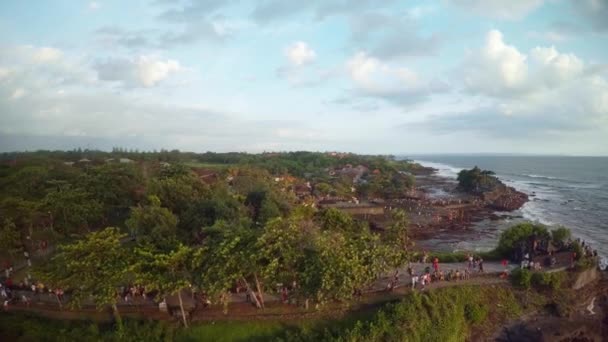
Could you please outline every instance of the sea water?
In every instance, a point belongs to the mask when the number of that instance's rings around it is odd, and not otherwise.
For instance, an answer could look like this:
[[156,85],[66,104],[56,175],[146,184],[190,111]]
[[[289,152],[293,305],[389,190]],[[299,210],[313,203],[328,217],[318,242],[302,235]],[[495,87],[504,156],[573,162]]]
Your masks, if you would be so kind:
[[437,168],[439,176],[455,179],[460,170],[477,166],[482,169],[491,170],[505,183],[530,196],[530,200],[521,209],[508,213],[498,220],[485,220],[474,225],[469,232],[456,234],[447,232],[439,235],[427,243],[448,250],[486,250],[494,246],[501,231],[513,224],[524,221],[534,221],[550,226],[562,225],[571,229],[575,237],[588,241],[603,256],[608,256],[608,157],[523,156],[485,156],[441,155],[418,155],[409,157],[423,165]]

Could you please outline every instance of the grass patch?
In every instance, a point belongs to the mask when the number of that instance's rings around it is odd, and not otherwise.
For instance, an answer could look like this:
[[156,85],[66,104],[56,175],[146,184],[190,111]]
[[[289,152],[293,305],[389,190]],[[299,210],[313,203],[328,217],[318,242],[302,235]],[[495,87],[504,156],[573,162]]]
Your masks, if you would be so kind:
[[236,322],[215,322],[206,324],[196,325],[181,331],[175,336],[175,341],[189,342],[200,341],[220,342],[239,341],[266,341],[271,340],[283,333],[287,327],[283,324],[276,322],[268,322],[264,321],[256,322]]
[[181,329],[178,324],[162,322],[125,320],[124,334],[118,335],[113,324],[100,324],[83,321],[58,321],[14,313],[0,316],[0,336],[11,341],[186,341],[353,341],[464,341],[470,338],[472,331],[489,334],[499,325],[523,314],[525,310],[535,308],[546,304],[535,291],[515,291],[511,288],[499,286],[461,286],[436,289],[425,292],[413,292],[385,305],[372,305],[339,318],[320,315],[314,318],[283,322],[275,321],[225,321],[212,323],[194,324],[189,329]]
[[[468,252],[462,252],[430,252],[427,262],[431,262],[435,257],[438,258],[441,263],[451,263],[464,262],[468,261]],[[497,261],[502,259],[501,255],[495,250],[483,252],[472,252],[475,258],[480,257],[484,259],[484,261]],[[418,261],[422,258],[422,253],[417,253],[413,255],[413,260]]]
[[368,319],[355,321],[349,320],[347,326],[336,327],[308,331],[290,332],[281,340],[286,341],[463,341],[468,339],[472,328],[477,327],[483,324],[486,329],[494,328],[487,320],[499,323],[518,316],[522,313],[522,309],[516,297],[510,289],[501,287],[488,287],[464,286],[462,287],[452,287],[433,290],[426,293],[414,292],[407,295],[399,302],[387,305]]

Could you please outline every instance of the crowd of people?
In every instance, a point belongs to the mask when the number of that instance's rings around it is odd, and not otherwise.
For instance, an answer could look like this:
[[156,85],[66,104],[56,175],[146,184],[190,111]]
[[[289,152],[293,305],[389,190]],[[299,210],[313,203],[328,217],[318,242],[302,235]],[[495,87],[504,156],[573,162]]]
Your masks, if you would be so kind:
[[[419,288],[424,290],[427,285],[435,282],[446,281],[461,281],[470,279],[475,274],[484,274],[484,260],[480,257],[476,257],[472,254],[467,254],[466,266],[461,269],[457,269],[441,270],[438,257],[433,258],[430,266],[426,266],[420,274],[415,270],[413,265],[409,262],[407,269],[407,273],[411,281],[411,288],[415,289]],[[399,273],[397,269],[386,286],[387,291],[391,291],[397,287],[399,283]],[[428,264],[428,253],[424,252],[420,260],[422,264]],[[503,260],[504,274],[507,274],[508,261]]]

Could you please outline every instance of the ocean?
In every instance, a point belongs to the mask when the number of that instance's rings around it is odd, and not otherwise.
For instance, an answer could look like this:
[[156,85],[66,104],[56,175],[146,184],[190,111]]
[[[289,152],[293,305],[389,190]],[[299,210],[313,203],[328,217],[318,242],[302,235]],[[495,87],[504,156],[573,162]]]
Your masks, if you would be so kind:
[[513,224],[526,220],[538,222],[550,226],[564,226],[571,229],[574,236],[589,242],[603,256],[608,256],[608,157],[521,156],[474,156],[452,155],[419,155],[407,157],[423,165],[437,168],[439,176],[455,179],[460,170],[477,166],[481,168],[494,171],[499,178],[508,185],[531,196],[529,201],[519,210],[503,215],[500,220],[487,220],[477,223],[470,232],[459,234],[446,233],[423,243],[446,250],[487,250],[494,246],[501,231]]

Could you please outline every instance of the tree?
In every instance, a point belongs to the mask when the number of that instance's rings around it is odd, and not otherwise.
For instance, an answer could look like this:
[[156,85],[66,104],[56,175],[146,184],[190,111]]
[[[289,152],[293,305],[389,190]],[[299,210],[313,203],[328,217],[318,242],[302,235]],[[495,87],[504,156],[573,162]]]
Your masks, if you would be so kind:
[[22,246],[20,235],[14,222],[10,219],[6,218],[2,224],[0,228],[0,250],[6,251],[10,255],[11,259],[14,258],[15,253],[19,252]]
[[175,246],[177,241],[176,233],[178,221],[176,217],[166,208],[161,207],[161,203],[157,196],[149,196],[148,199],[149,204],[142,207],[136,207],[132,208],[131,214],[126,223],[132,234],[140,244],[150,243],[157,247],[165,250],[169,250]]
[[544,225],[527,222],[515,225],[502,232],[496,249],[499,254],[506,257],[508,256],[512,256],[518,252],[517,248],[522,248],[525,250],[532,250],[533,239],[540,240],[549,240],[551,236],[547,229]]
[[188,208],[184,213],[180,215],[179,224],[180,231],[185,235],[191,237],[193,234],[200,233],[201,228],[213,226],[219,220],[230,222],[237,226],[248,227],[252,225],[247,215],[247,209],[234,195],[230,193],[228,188],[222,184],[217,184],[211,187],[208,195],[200,198],[190,204]]
[[343,212],[338,209],[334,208],[330,208],[323,211],[320,218],[321,223],[321,227],[325,230],[334,231],[349,232],[353,232],[355,226],[355,222],[352,217],[348,214]]
[[212,296],[224,296],[228,289],[238,281],[243,282],[258,308],[263,306],[255,294],[247,279],[259,271],[255,246],[256,236],[254,231],[250,229],[235,229],[220,221],[212,227],[205,229],[206,238],[202,246],[204,258],[199,267],[197,284]]
[[116,215],[123,209],[131,207],[137,199],[137,191],[142,185],[142,179],[134,165],[126,164],[107,164],[89,169],[81,176],[79,183],[83,188],[87,189],[93,194],[94,198],[102,204],[108,213]]
[[400,210],[393,210],[391,214],[392,216],[392,223],[388,226],[383,239],[385,243],[390,249],[391,254],[390,261],[391,266],[396,267],[401,267],[408,261],[409,257],[408,253],[412,243],[409,238],[408,231],[409,222],[404,211],[399,209]]
[[162,203],[174,213],[178,215],[184,212],[189,208],[190,204],[200,198],[208,192],[206,185],[200,181],[191,173],[183,174],[179,173],[168,177],[163,177],[152,180],[148,189],[148,193],[158,197]]
[[118,296],[117,289],[126,282],[129,268],[129,255],[120,242],[127,235],[120,233],[118,228],[108,227],[103,230],[86,235],[83,239],[69,244],[59,246],[58,251],[53,257],[47,267],[38,271],[39,278],[52,285],[70,291],[72,305],[78,307],[85,301],[92,299],[99,309],[110,305],[119,328],[122,329],[122,321],[117,306]]
[[315,242],[315,247],[316,253],[311,254],[312,260],[307,261],[311,263],[306,268],[304,286],[308,288],[307,292],[314,293],[318,301],[322,303],[330,299],[347,300],[351,298],[354,290],[360,288],[366,281],[365,265],[363,265],[361,255],[362,252],[355,243],[339,232],[325,231],[318,236]]
[[42,166],[27,166],[13,173],[2,181],[0,185],[3,190],[3,193],[12,194],[23,197],[27,199],[35,199],[43,196],[46,188],[46,181],[48,180],[49,174],[48,169]]
[[179,244],[176,248],[168,252],[159,251],[152,246],[138,247],[135,250],[135,261],[131,268],[133,271],[138,282],[143,285],[148,289],[159,291],[158,297],[163,297],[177,293],[179,301],[184,326],[188,328],[188,324],[184,309],[181,291],[185,288],[192,284],[192,276],[196,265],[196,261],[201,259],[198,255],[202,250],[196,249]]
[[306,261],[306,249],[311,247],[311,241],[319,229],[311,219],[312,214],[306,212],[305,207],[298,207],[289,218],[276,218],[268,222],[265,226],[261,235],[256,242],[257,255],[263,279],[268,283],[279,283],[288,284],[298,280],[302,267]]
[[330,195],[333,191],[334,193],[333,187],[329,184],[324,182],[320,182],[320,183],[315,184],[314,189],[315,194],[319,195],[324,196]]
[[487,170],[482,170],[476,166],[470,170],[461,170],[458,175],[457,179],[459,182],[459,187],[466,191],[473,192],[478,192],[485,191],[495,186],[499,183],[498,179],[494,176],[494,172]]
[[52,229],[56,230],[64,234],[77,233],[81,233],[83,228],[88,231],[91,224],[102,217],[102,208],[100,203],[91,198],[91,194],[81,188],[73,188],[70,184],[66,184],[62,182],[56,182],[56,187],[49,191],[43,200],[43,207],[50,215]]
[[568,228],[564,227],[559,227],[556,229],[551,231],[552,242],[556,245],[556,247],[561,249],[562,248],[566,245],[567,240],[571,238],[571,232]]
[[25,233],[33,242],[34,229],[34,225],[36,225],[40,219],[42,215],[40,211],[40,203],[31,201],[28,201],[18,197],[9,197],[0,202],[0,216],[10,218],[20,231]]

